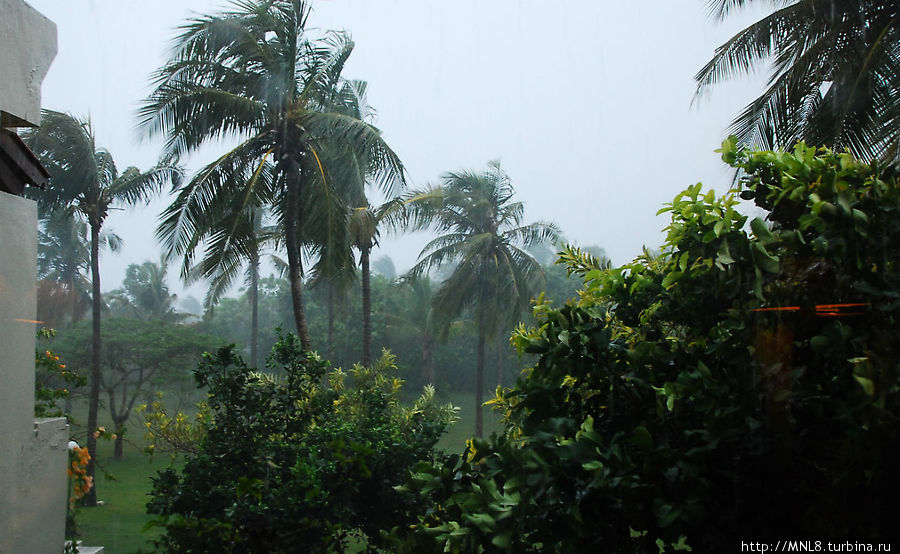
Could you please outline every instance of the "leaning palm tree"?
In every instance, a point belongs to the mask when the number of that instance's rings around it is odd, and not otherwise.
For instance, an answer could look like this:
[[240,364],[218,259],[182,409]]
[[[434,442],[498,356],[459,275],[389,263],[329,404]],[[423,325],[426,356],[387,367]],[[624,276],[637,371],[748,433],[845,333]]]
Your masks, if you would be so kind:
[[[799,140],[845,150],[862,159],[897,159],[900,122],[900,5],[894,0],[768,0],[775,8],[771,14],[742,30],[717,49],[714,56],[696,75],[698,96],[720,81],[772,64],[768,88],[735,119],[729,130],[744,144],[765,149],[790,148]],[[713,16],[721,19],[753,0],[710,0],[710,9]]]
[[560,233],[554,224],[541,222],[522,225],[523,203],[513,201],[514,190],[507,175],[497,162],[491,162],[487,171],[480,173],[468,172],[448,173],[443,177],[441,186],[411,193],[406,201],[412,224],[419,228],[431,227],[442,234],[427,244],[420,254],[420,260],[409,272],[413,278],[433,268],[452,262],[456,264],[450,276],[440,285],[433,298],[434,311],[448,322],[469,309],[474,317],[478,336],[476,383],[476,437],[483,434],[482,406],[483,402],[485,342],[519,317],[544,280],[543,267],[523,249],[546,241],[556,242]]
[[[90,121],[78,119],[68,114],[45,110],[42,115],[42,126],[26,134],[25,139],[50,174],[50,187],[36,198],[43,213],[63,210],[86,221],[90,230],[90,255],[92,302],[92,348],[88,424],[88,430],[96,429],[100,387],[100,323],[102,302],[100,288],[99,254],[102,228],[110,208],[117,204],[133,204],[147,200],[167,182],[178,183],[181,169],[172,164],[162,163],[144,173],[131,166],[120,174],[109,151],[97,146]],[[87,442],[91,459],[87,469],[89,477],[94,475],[96,454],[96,438],[89,432]],[[96,503],[96,491],[93,487],[86,497],[86,502],[91,505]]]
[[[269,206],[282,231],[287,252],[292,301],[296,326],[304,349],[312,348],[302,302],[304,230],[330,228],[342,224],[343,202],[333,187],[343,171],[352,171],[355,163],[324,163],[322,153],[328,149],[344,151],[366,159],[375,183],[387,191],[404,177],[401,162],[373,126],[334,107],[335,92],[343,81],[341,73],[354,44],[344,35],[336,32],[314,41],[305,30],[309,8],[303,0],[243,0],[233,3],[234,10],[195,19],[183,26],[169,61],[154,75],[154,90],[141,109],[141,124],[148,134],[166,136],[165,155],[185,155],[226,136],[237,139],[239,144],[205,167],[184,189],[198,198],[199,210],[241,209],[251,197],[259,205]],[[263,180],[251,178],[263,172],[268,161],[272,167],[271,189],[263,191]],[[170,232],[173,247],[178,238],[194,236],[191,228],[183,232],[176,228]],[[188,219],[179,219],[175,225],[191,225]],[[230,178],[236,173],[251,177],[243,179]]]

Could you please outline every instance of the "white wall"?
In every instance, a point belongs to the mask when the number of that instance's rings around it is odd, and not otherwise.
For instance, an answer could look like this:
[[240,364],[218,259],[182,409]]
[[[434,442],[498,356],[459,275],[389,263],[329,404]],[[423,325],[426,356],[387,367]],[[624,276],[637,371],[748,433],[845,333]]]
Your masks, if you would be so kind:
[[64,418],[34,420],[35,342],[35,327],[36,237],[37,224],[36,207],[33,201],[0,192],[0,384],[0,443],[4,451],[0,458],[0,475],[4,476],[4,489],[0,497],[0,553],[48,553],[59,552],[64,541],[67,477],[67,453],[68,429]]
[[[3,489],[0,493],[0,554],[62,552],[65,531],[68,429],[64,418],[34,419],[37,216],[35,202],[0,191],[0,443],[4,452],[0,456],[0,473],[3,477]],[[20,0],[0,0],[0,115],[4,126],[36,125],[40,118],[40,85],[56,53],[56,26]]]
[[3,126],[17,126],[38,125],[40,120],[41,98],[41,85],[57,52],[57,37],[55,24],[21,0],[0,0],[0,108]]

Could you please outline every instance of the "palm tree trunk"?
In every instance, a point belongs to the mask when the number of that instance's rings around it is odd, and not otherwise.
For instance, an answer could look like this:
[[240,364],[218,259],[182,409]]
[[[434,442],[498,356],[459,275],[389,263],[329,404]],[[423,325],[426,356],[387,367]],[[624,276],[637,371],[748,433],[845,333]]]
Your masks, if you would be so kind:
[[258,368],[258,333],[259,329],[258,316],[259,294],[259,252],[255,249],[251,252],[250,259],[250,282],[249,298],[251,305],[251,325],[250,348],[250,355],[252,367]]
[[299,190],[301,178],[297,166],[287,162],[288,168],[286,177],[287,187],[284,212],[285,240],[288,257],[289,279],[291,290],[291,297],[297,333],[304,350],[312,351],[312,344],[302,302],[302,285],[300,247],[297,234],[298,230],[299,208]]
[[334,357],[334,320],[335,316],[334,311],[334,285],[330,283],[327,285],[328,289],[328,317],[327,340],[328,359],[333,361]]
[[483,398],[484,378],[485,346],[485,322],[484,303],[480,301],[478,311],[478,334],[477,357],[476,384],[475,404],[476,404],[475,436],[479,438],[483,437],[483,413],[482,406],[484,402]]
[[93,480],[94,485],[84,497],[84,505],[95,506],[97,501],[95,472],[96,468],[97,440],[94,435],[98,422],[98,414],[100,387],[101,333],[101,304],[99,258],[99,244],[100,218],[98,214],[93,214],[90,219],[91,241],[92,310],[92,345],[88,419],[87,424],[87,445],[90,458],[86,469],[88,477]]
[[362,294],[363,324],[363,348],[362,365],[366,367],[371,367],[371,347],[372,337],[371,304],[370,269],[370,264],[369,255],[371,246],[365,246],[361,249]]

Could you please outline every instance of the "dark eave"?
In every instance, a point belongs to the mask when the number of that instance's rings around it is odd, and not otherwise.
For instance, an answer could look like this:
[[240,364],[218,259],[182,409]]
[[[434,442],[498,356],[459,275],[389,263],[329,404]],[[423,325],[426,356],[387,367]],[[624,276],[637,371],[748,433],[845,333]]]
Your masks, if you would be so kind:
[[0,129],[0,191],[20,196],[24,194],[24,189],[28,185],[45,189],[49,180],[49,174],[36,157],[17,134],[7,129]]

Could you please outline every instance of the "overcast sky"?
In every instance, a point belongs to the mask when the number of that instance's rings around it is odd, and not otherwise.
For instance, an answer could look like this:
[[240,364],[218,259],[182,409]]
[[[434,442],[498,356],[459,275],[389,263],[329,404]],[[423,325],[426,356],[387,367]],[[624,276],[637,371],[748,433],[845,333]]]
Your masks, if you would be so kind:
[[[313,0],[312,27],[347,30],[357,44],[344,76],[369,81],[369,102],[378,112],[376,124],[405,164],[414,187],[436,182],[445,171],[484,168],[489,160],[500,159],[526,206],[526,219],[555,221],[571,243],[602,246],[616,265],[626,263],[639,254],[643,245],[658,247],[667,219],[655,213],[681,190],[699,181],[723,193],[731,176],[715,154],[730,120],[760,89],[761,78],[734,81],[691,105],[695,88],[692,77],[720,44],[760,13],[748,13],[723,23],[708,19],[705,0],[658,0],[649,2],[490,0]],[[163,63],[176,27],[193,14],[216,12],[227,3],[210,0],[26,0],[58,26],[58,53],[43,86],[43,107],[91,117],[98,143],[111,151],[120,170],[132,164],[144,170],[156,161],[158,144],[138,140],[135,111],[148,92],[148,75]],[[103,290],[118,287],[128,264],[158,259],[159,249],[153,235],[156,216],[168,202],[162,198],[149,206],[112,214],[107,225],[126,240],[123,251],[102,256]],[[413,264],[426,237],[384,238],[381,254],[388,253],[401,271]],[[191,163],[196,167],[212,158],[212,153]],[[178,291],[176,272],[172,271],[169,283]],[[189,291],[202,298],[202,286]]]

